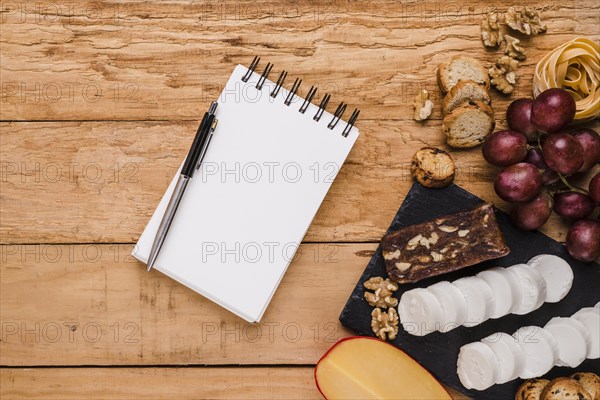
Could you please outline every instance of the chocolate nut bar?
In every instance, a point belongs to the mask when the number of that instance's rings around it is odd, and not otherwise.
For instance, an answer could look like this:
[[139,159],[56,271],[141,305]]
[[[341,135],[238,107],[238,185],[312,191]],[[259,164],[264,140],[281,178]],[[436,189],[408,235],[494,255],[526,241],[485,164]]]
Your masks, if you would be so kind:
[[510,251],[505,242],[495,217],[493,206],[488,202],[469,211],[453,214],[427,222],[406,227],[385,235],[381,242],[382,250],[389,279],[399,283],[409,283],[461,269],[484,261],[501,257],[507,255]]

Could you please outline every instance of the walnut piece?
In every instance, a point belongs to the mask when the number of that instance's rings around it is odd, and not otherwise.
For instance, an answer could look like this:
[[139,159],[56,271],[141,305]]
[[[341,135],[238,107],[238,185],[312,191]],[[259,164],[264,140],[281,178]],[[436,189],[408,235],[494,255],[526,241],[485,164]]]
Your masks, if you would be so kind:
[[524,48],[520,44],[520,40],[509,35],[504,35],[504,39],[506,43],[506,46],[504,51],[505,55],[506,55],[514,59],[521,60],[525,60],[526,56],[526,52]]
[[417,121],[422,121],[428,119],[432,112],[433,108],[433,102],[429,98],[429,94],[427,90],[422,90],[415,96],[414,103],[414,113],[413,118]]
[[371,317],[372,315],[371,327],[376,336],[383,340],[392,340],[396,338],[398,331],[398,325],[399,319],[398,314],[395,308],[389,308],[386,313],[379,308],[375,308],[372,312]]
[[491,11],[482,19],[481,24],[481,34],[484,45],[488,47],[498,47],[501,41],[500,31],[499,24],[499,14],[495,11]]
[[382,277],[373,277],[364,283],[365,288],[373,291],[374,292],[365,291],[364,296],[366,300],[371,306],[383,308],[392,307],[396,307],[398,304],[398,299],[391,296],[398,288],[398,284]]
[[524,6],[519,12],[513,7],[509,7],[504,16],[504,19],[507,25],[512,29],[527,35],[534,35],[545,32],[547,28],[545,24],[542,23],[538,12],[530,7]]
[[492,83],[496,89],[504,94],[509,94],[513,92],[516,81],[516,70],[518,67],[518,61],[506,55],[504,55],[497,60],[496,64],[489,69],[489,75]]

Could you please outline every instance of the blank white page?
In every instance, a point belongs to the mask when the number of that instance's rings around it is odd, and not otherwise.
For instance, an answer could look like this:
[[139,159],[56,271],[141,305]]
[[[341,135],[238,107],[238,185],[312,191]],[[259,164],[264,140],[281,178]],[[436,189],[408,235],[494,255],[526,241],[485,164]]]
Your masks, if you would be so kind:
[[[216,116],[218,123],[202,166],[191,179],[154,268],[185,285],[250,322],[259,321],[326,194],[359,134],[354,127],[346,138],[341,135],[347,123],[342,119],[332,131],[326,127],[333,117],[326,111],[318,123],[312,119],[319,108],[311,103],[304,115],[298,111],[304,99],[296,96],[289,106],[283,104],[288,92],[282,88],[275,99],[269,95],[276,84],[267,80],[261,91],[255,87],[261,75],[254,72],[246,84],[241,79],[248,69],[238,64],[220,96]],[[132,254],[146,263],[157,230],[179,175],[178,171],[141,236]],[[194,138],[190,131],[190,144]]]

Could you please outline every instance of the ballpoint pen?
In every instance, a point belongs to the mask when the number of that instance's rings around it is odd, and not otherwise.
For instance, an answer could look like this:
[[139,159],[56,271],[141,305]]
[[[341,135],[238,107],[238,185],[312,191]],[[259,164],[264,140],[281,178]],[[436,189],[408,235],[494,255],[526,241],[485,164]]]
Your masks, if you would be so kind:
[[218,103],[212,101],[209,111],[205,113],[198,129],[192,145],[183,165],[181,172],[174,190],[157,231],[149,256],[147,266],[147,271],[150,271],[155,263],[169,230],[187,186],[194,173],[200,166],[208,148],[218,121],[214,116]]

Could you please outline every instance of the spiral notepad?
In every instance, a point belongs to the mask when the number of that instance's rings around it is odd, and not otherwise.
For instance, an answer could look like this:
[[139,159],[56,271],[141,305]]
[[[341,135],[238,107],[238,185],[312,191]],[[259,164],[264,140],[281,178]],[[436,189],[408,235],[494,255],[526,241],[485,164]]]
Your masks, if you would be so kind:
[[[359,112],[355,109],[347,123],[342,120],[346,105],[342,102],[332,114],[326,111],[330,95],[324,95],[318,106],[312,103],[317,90],[313,85],[303,99],[298,94],[302,80],[296,79],[289,90],[285,89],[286,71],[282,72],[275,83],[268,79],[273,64],[267,64],[262,73],[255,72],[260,60],[256,57],[248,69],[238,64],[220,96],[216,116],[219,122],[201,167],[189,184],[154,268],[160,271],[250,322],[258,322],[262,316],[320,205],[359,134],[354,125]],[[134,257],[146,262],[159,224],[177,180],[178,171],[133,250]]]

